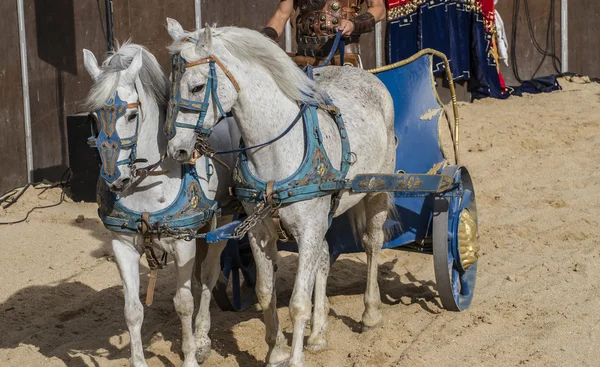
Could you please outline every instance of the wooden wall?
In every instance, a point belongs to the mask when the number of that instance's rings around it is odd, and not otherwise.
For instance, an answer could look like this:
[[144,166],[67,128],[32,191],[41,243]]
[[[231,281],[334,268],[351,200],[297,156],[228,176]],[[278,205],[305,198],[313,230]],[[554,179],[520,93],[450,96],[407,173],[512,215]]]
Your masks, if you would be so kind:
[[578,0],[576,1],[570,1],[568,9],[569,13],[568,21],[569,23],[569,70],[582,75],[588,75],[594,77],[600,77],[600,1],[596,0]]
[[0,14],[2,14],[2,21],[0,21],[0,61],[0,195],[11,188],[25,184],[27,180],[25,139],[21,75],[17,9],[14,1],[0,1]]
[[[91,0],[24,0],[29,73],[35,180],[48,179],[57,181],[68,165],[66,134],[66,116],[85,110],[83,101],[91,85],[91,80],[83,66],[82,48],[89,48],[99,60],[103,60],[106,47],[103,28],[105,24],[103,1]],[[26,182],[26,161],[16,0],[2,0],[0,4],[1,20],[0,57],[0,192]],[[195,27],[194,0],[115,0],[115,38],[122,43],[128,38],[149,48],[168,72],[170,68],[166,47],[170,41],[165,26],[167,17],[176,18],[188,31]],[[600,24],[600,0],[577,0],[569,3],[570,61],[571,71],[592,76],[600,76],[600,40],[596,37]],[[260,30],[275,10],[278,0],[232,0],[226,1],[202,0],[202,21],[222,25],[236,25]],[[522,5],[518,20],[517,54],[521,78],[529,78],[542,58],[534,49],[528,33],[522,0]],[[529,0],[535,34],[541,45],[545,47],[545,36],[550,0]],[[361,44],[364,67],[369,68],[375,67],[374,37],[373,33],[362,37]],[[500,0],[498,8],[511,37],[513,0]],[[557,53],[560,54],[560,0],[554,0],[556,4],[556,31]],[[516,83],[510,68],[502,67],[508,84]],[[553,73],[550,61],[546,61],[538,75]],[[283,47],[283,36],[279,42]]]
[[[597,33],[600,28],[600,0],[578,0],[569,2],[568,12],[569,36],[569,71],[594,77],[600,76],[600,40]],[[528,28],[524,1],[520,1],[521,5],[518,13],[517,28],[516,53],[519,74],[522,80],[530,79],[540,63],[543,57],[535,48],[530,36]],[[560,0],[528,0],[534,34],[539,45],[544,49],[546,48],[546,34],[551,1],[555,3],[555,16],[553,20],[555,27],[556,54],[561,58],[560,17],[561,7]],[[514,0],[500,0],[496,7],[504,22],[510,48],[512,41]],[[543,76],[556,73],[551,60],[548,56],[536,76]],[[517,83],[512,70],[512,63],[509,59],[509,68],[502,63],[502,73],[509,85]]]

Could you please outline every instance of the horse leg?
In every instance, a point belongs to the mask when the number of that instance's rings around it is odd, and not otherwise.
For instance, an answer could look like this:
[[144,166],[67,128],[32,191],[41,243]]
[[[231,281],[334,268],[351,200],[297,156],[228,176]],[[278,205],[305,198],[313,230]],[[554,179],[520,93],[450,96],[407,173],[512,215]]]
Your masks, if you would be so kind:
[[380,308],[381,298],[378,283],[378,259],[384,240],[384,233],[383,226],[388,214],[388,209],[387,205],[388,193],[378,193],[376,194],[368,194],[365,198],[366,224],[366,230],[363,236],[362,241],[367,257],[367,284],[364,298],[365,310],[362,316],[363,332],[378,327],[382,321],[382,316]]
[[124,296],[125,300],[124,313],[131,340],[131,355],[130,364],[134,367],[147,367],[144,355],[141,334],[141,328],[144,316],[144,310],[139,298],[139,289],[140,283],[139,264],[141,256],[132,243],[125,242],[116,238],[112,240],[112,247],[121,278],[124,288]]
[[330,266],[330,260],[329,249],[326,241],[325,240],[323,254],[322,252],[318,268],[315,282],[314,295],[314,307],[311,325],[311,334],[308,339],[307,344],[307,348],[314,352],[320,351],[326,349],[327,343],[325,336],[328,324],[327,319],[329,308],[326,292],[327,277],[328,277]]
[[183,240],[177,240],[174,245],[174,251],[173,253],[176,267],[177,289],[176,293],[173,299],[175,309],[180,318],[182,326],[182,350],[184,354],[184,367],[194,367],[198,366],[195,355],[196,351],[196,347],[192,325],[192,319],[194,308],[194,301],[191,286],[195,256],[195,246],[190,242]]
[[198,279],[198,271],[201,290],[200,303],[196,317],[195,324],[195,330],[196,358],[197,362],[201,364],[209,358],[211,351],[211,341],[208,335],[211,326],[210,313],[210,304],[212,296],[212,291],[221,273],[221,264],[220,262],[221,254],[226,245],[226,241],[210,244],[206,243],[204,239],[197,242],[197,264],[201,262],[200,269],[196,269],[196,276]]
[[293,324],[292,351],[288,367],[304,366],[304,333],[305,327],[311,316],[311,297],[315,282],[318,265],[324,251],[328,250],[324,240],[327,229],[327,216],[329,209],[329,203],[326,198],[309,202],[300,206],[296,206],[297,225],[293,234],[298,244],[298,270],[296,276],[293,293],[290,302],[290,314]]
[[256,288],[255,288],[258,301],[263,311],[263,315],[266,331],[266,339],[269,349],[266,358],[267,366],[285,366],[290,355],[286,350],[286,340],[281,330],[278,317],[276,305],[275,273],[274,268],[276,264],[277,254],[276,242],[275,238],[265,226],[248,231],[248,236],[257,270]]

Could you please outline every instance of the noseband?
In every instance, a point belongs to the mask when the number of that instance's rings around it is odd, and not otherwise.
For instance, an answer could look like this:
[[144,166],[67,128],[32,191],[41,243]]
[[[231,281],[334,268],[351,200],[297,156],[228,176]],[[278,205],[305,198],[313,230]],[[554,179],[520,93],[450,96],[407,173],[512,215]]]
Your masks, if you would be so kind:
[[[97,148],[100,154],[102,165],[100,176],[109,183],[113,183],[121,175],[118,166],[125,165],[133,166],[136,161],[136,152],[139,128],[139,113],[136,119],[136,126],[134,135],[127,138],[120,138],[117,131],[116,126],[118,120],[125,115],[127,109],[140,107],[142,102],[138,101],[134,103],[126,103],[119,98],[118,92],[115,92],[114,96],[105,102],[103,106],[95,111],[95,115],[99,125],[99,131],[95,131],[95,128],[92,123],[92,135],[88,140],[88,144],[92,147]],[[122,148],[131,148],[131,155],[126,159],[118,161],[119,154]]]
[[[176,127],[192,129],[196,132],[199,140],[206,140],[210,135],[215,125],[229,115],[224,110],[218,97],[217,89],[218,85],[216,66],[217,64],[229,79],[235,88],[236,92],[240,91],[239,85],[233,76],[229,71],[216,57],[212,56],[193,62],[187,62],[180,53],[172,55],[172,79],[170,97],[164,131],[169,140],[173,138],[176,134]],[[189,100],[181,98],[181,80],[187,68],[209,63],[209,74],[207,82],[205,86],[205,94],[203,102]],[[206,117],[211,96],[220,113],[220,117],[213,127],[207,129],[203,127],[204,121]],[[195,125],[176,121],[180,109],[197,112],[199,113],[198,119]],[[185,40],[196,44],[195,40],[189,38]]]

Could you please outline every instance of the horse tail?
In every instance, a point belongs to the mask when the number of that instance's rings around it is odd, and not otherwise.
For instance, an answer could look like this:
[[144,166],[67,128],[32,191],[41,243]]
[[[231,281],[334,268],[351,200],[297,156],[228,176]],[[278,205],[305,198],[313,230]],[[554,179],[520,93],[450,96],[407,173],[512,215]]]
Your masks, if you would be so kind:
[[[356,246],[361,246],[362,238],[367,229],[367,223],[365,199],[364,199],[348,210],[347,213],[355,243]],[[400,223],[400,217],[395,201],[394,193],[387,193],[387,221],[390,221],[395,224]],[[394,238],[397,234],[397,225],[389,225],[385,224],[383,229],[384,231],[384,243]]]

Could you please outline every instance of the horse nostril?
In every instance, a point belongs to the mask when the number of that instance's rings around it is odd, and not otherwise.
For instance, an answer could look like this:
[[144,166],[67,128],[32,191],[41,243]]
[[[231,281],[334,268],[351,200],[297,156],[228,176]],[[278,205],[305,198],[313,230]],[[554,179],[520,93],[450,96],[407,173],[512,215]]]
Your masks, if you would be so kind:
[[187,161],[189,157],[189,155],[187,151],[182,149],[176,151],[175,156],[174,158],[179,161]]
[[125,187],[126,186],[130,183],[131,179],[129,178],[124,178],[121,182],[121,188]]

